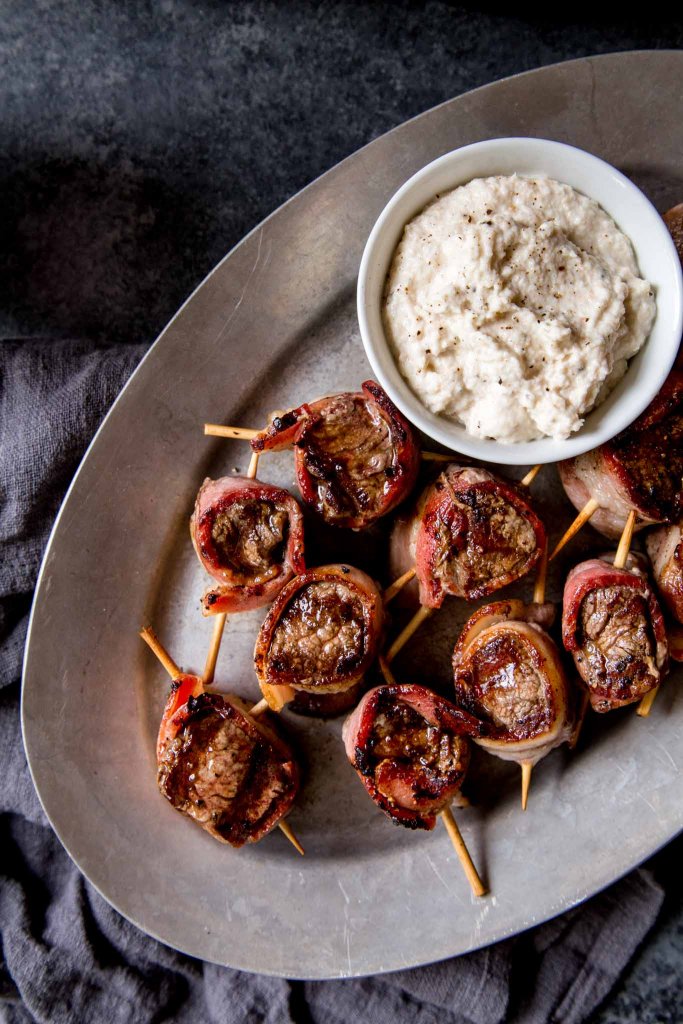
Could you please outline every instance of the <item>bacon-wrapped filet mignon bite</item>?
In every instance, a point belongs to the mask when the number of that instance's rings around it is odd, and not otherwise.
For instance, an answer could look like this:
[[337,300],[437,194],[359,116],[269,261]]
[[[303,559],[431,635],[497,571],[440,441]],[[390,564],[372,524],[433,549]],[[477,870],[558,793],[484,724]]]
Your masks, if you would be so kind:
[[555,615],[551,604],[525,604],[518,600],[489,604],[470,616],[454,649],[453,662],[456,703],[482,722],[487,731],[476,743],[504,760],[533,764],[570,737],[574,716],[575,702],[556,646],[546,631]]
[[286,490],[241,476],[213,480],[206,479],[198,493],[193,514],[190,521],[190,530],[195,550],[203,566],[219,585],[208,590],[202,598],[203,615],[246,611],[269,604],[293,575],[304,571],[303,515],[297,502]]
[[381,591],[367,574],[347,564],[324,566],[308,570],[290,581],[280,593],[271,607],[258,635],[254,654],[256,673],[265,698],[279,693],[285,702],[298,690],[319,694],[346,691],[361,681],[378,653],[383,627],[383,606]]
[[683,372],[674,370],[670,374],[659,393],[641,416],[628,428],[612,440],[591,451],[558,464],[561,481],[570,500],[578,510],[582,510],[590,499],[597,501],[599,506],[589,521],[600,533],[612,539],[620,538],[631,508],[637,512],[636,531],[652,524],[677,521],[683,513]]
[[547,541],[544,526],[516,485],[496,477],[484,468],[453,465],[448,466],[422,494],[413,515],[398,520],[391,539],[391,571],[396,578],[415,565],[421,605],[432,608],[439,608],[447,594],[473,600],[483,597],[527,574],[537,565]]
[[184,675],[174,682],[162,720],[157,746],[158,784],[161,792],[177,810],[189,817],[217,839],[234,847],[258,841],[275,827],[291,808],[299,787],[300,773],[296,758],[288,743],[277,733],[274,723],[251,717],[245,703],[233,696],[202,692],[203,684],[199,677]]
[[344,393],[324,398],[276,417],[267,429],[258,434],[251,442],[254,452],[294,447],[296,476],[302,499],[331,525],[356,529],[364,528],[389,512],[408,496],[416,481],[420,457],[417,439],[409,423],[396,408],[381,387],[372,381],[365,381],[361,393]]
[[653,577],[662,601],[674,619],[679,623],[683,623],[683,554],[682,519],[675,524],[659,527],[648,532],[644,542],[652,565]]
[[481,735],[482,725],[468,714],[424,687],[410,684],[383,684],[369,691],[346,721],[343,728],[343,738],[348,759],[357,772],[370,797],[396,823],[412,829],[433,829],[438,815],[457,796],[466,774],[470,754],[468,737]]
[[638,701],[647,693],[659,685],[668,668],[668,650],[663,618],[657,601],[646,575],[633,558],[625,568],[615,568],[607,558],[594,558],[580,563],[570,573],[565,584],[563,602],[562,637],[565,648],[571,653],[579,673],[587,687],[591,704],[594,710],[601,713]]

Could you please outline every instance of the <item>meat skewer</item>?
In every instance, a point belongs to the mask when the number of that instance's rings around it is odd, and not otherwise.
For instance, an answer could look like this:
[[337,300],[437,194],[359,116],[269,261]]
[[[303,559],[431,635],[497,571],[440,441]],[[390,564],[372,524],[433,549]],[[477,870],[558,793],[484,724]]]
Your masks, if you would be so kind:
[[362,571],[345,564],[312,568],[292,579],[282,590],[271,607],[258,635],[254,653],[255,669],[264,698],[252,710],[253,715],[268,707],[277,711],[302,693],[317,696],[331,695],[336,711],[344,709],[339,699],[345,694],[355,703],[359,686],[378,652],[382,636],[384,615],[381,592],[372,579]]
[[[217,481],[205,480],[198,494],[189,526],[194,547],[202,566],[220,583],[219,587],[205,593],[202,602],[204,615],[216,615],[213,635],[205,667],[204,680],[208,685],[213,678],[228,611],[245,611],[267,603],[292,575],[303,568],[303,521],[297,503],[286,491],[255,482],[259,459],[255,452],[251,458],[246,477],[223,478]],[[285,545],[280,562],[277,551],[279,545]]]
[[477,872],[451,810],[450,803],[458,796],[469,762],[469,737],[481,733],[481,724],[449,702],[421,686],[397,683],[386,666],[381,664],[387,682],[367,692],[343,726],[343,737],[347,756],[371,798],[395,823],[408,828],[433,830],[438,816],[442,819],[475,896],[482,897],[487,891]]
[[[248,437],[254,452],[294,448],[297,482],[303,501],[317,512],[331,525],[361,530],[388,513],[408,496],[416,481],[420,455],[417,440],[412,428],[379,385],[372,381],[365,381],[359,393],[345,393],[326,397],[275,417],[267,428],[254,434],[241,428],[222,428],[230,436]],[[213,425],[205,425],[205,433],[217,433]]]
[[590,559],[579,564],[569,574],[564,588],[562,632],[564,646],[572,655],[579,673],[587,687],[592,708],[601,713],[635,702],[655,691],[668,668],[667,642],[661,611],[641,564],[635,556],[628,557],[626,546],[622,544],[613,562],[607,557]]
[[520,764],[522,775],[521,801],[523,811],[527,806],[532,767],[553,749],[571,738],[575,707],[571,690],[556,646],[546,631],[554,620],[554,607],[544,601],[547,558],[547,548],[538,574],[532,605],[516,600],[494,603],[480,609],[470,617],[454,649],[453,662],[456,702],[487,725],[487,731],[474,742],[505,760],[513,760]]
[[683,372],[673,369],[658,394],[645,411],[629,428],[596,449],[558,464],[561,481],[570,500],[580,512],[557,544],[551,555],[551,561],[587,521],[609,539],[616,539],[622,532],[631,509],[637,513],[637,531],[649,525],[676,521],[683,513]]
[[303,515],[297,502],[286,490],[255,480],[258,459],[254,457],[247,476],[225,477],[218,480],[205,480],[198,494],[190,523],[192,541],[201,564],[216,583],[202,597],[202,610],[204,615],[240,612],[262,607],[272,601],[282,587],[298,572],[304,569]]
[[157,743],[158,783],[161,792],[172,804],[220,841],[236,847],[259,840],[277,825],[301,855],[304,850],[284,817],[290,809],[298,792],[300,772],[293,751],[271,723],[255,722],[246,705],[238,697],[205,692],[205,679],[183,672],[163,647],[152,630],[147,627],[139,633],[172,678],[172,687],[161,721]]
[[412,515],[396,523],[391,542],[391,559],[394,572],[403,572],[385,593],[385,602],[392,599],[401,587],[412,578],[411,571],[417,577],[421,607],[390,647],[386,657],[389,664],[433,609],[440,607],[447,594],[473,600],[483,597],[523,576],[538,564],[546,544],[545,528],[515,484],[496,477],[485,469],[450,464],[422,494]]

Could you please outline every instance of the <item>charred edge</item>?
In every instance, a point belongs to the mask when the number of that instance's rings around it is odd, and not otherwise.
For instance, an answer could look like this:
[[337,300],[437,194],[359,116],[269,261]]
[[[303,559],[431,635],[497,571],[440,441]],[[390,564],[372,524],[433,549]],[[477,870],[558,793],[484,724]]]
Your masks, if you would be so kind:
[[372,777],[374,773],[374,759],[371,750],[356,746],[354,754],[354,766],[361,774],[367,777]]

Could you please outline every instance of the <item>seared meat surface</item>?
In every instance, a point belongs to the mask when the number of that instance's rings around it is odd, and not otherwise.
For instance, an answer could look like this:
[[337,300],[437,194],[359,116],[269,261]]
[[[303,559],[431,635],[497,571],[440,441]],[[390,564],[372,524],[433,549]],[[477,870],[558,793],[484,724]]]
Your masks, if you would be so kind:
[[683,372],[673,370],[647,409],[623,432],[599,447],[558,465],[560,476],[567,495],[578,510],[582,509],[590,498],[599,504],[590,521],[593,527],[606,536],[616,539],[621,535],[629,512],[633,509],[637,512],[636,530],[652,524],[673,521],[683,515]]
[[473,715],[490,725],[489,735],[493,738],[506,735],[514,737],[532,735],[550,723],[552,709],[548,702],[547,680],[535,651],[524,634],[502,628],[490,633],[485,643],[476,644],[464,670],[456,680],[456,696]]
[[286,745],[272,743],[262,731],[230,702],[219,695],[205,693],[196,698],[190,697],[180,727],[161,750],[158,762],[158,782],[160,790],[176,809],[190,817],[217,839],[237,847],[257,840],[274,826],[290,807],[298,788],[298,768]]
[[299,684],[314,685],[319,679],[345,675],[364,658],[366,647],[366,633],[362,602],[359,593],[339,580],[317,580],[309,583],[295,594],[280,617],[273,633],[268,661],[270,669],[276,673],[292,673]]
[[297,502],[286,490],[249,478],[236,476],[204,481],[198,493],[190,523],[192,541],[201,564],[219,585],[214,585],[202,597],[203,614],[208,615],[246,611],[270,603],[294,574],[304,570],[303,515]]
[[559,651],[545,628],[552,622],[554,611],[552,605],[534,603],[527,605],[516,599],[483,606],[470,616],[454,648],[453,659],[455,701],[483,724],[485,734],[475,742],[503,759],[534,764],[569,737],[574,720],[574,701]]
[[232,502],[216,512],[211,527],[211,538],[222,565],[229,568],[235,577],[240,576],[247,578],[261,577],[268,571],[278,571],[284,555],[289,523],[288,509],[281,503],[240,499]]
[[628,567],[614,568],[612,555],[580,562],[570,573],[565,584],[563,599],[562,635],[565,648],[572,653],[576,667],[587,686],[593,710],[603,713],[638,700],[660,683],[668,668],[668,644],[661,610],[638,558],[629,558]]
[[655,663],[655,643],[650,623],[647,600],[642,594],[627,587],[609,586],[603,589],[596,589],[586,596],[581,606],[579,642],[583,650],[575,659],[579,672],[586,682],[609,688],[618,701],[634,700],[646,693],[660,678]]
[[435,567],[435,574],[441,579],[445,590],[467,595],[481,595],[490,591],[492,581],[517,577],[525,572],[525,567],[536,548],[536,535],[533,527],[499,492],[473,488],[457,496],[459,507],[465,509],[466,525],[463,531],[462,517],[458,516],[454,522],[441,520],[437,525],[437,546],[441,555]]
[[460,769],[462,746],[459,738],[430,723],[421,715],[407,704],[399,703],[389,710],[379,714],[374,723],[373,732],[369,742],[369,748],[377,762],[387,759],[413,763],[438,775],[445,776]]
[[[310,569],[292,579],[274,601],[259,632],[254,651],[254,663],[261,690],[271,706],[295,700],[297,691],[304,690],[312,695],[339,694],[353,690],[360,684],[376,655],[382,638],[384,615],[382,595],[376,583],[365,573],[347,564],[338,564]],[[340,700],[301,700],[298,708],[305,713],[335,714],[347,709],[346,701]]]
[[356,394],[341,394],[326,400],[322,414],[303,434],[297,445],[306,470],[312,478],[317,495],[316,506],[327,521],[344,518],[379,514],[395,473],[394,465],[396,454],[388,424],[375,404]]
[[424,687],[410,684],[392,684],[377,687],[366,694],[344,725],[343,736],[347,755],[370,796],[393,821],[406,827],[433,829],[437,815],[453,800],[462,784],[469,762],[469,745],[467,737],[481,735],[481,725],[469,715]]
[[294,447],[297,480],[303,500],[331,525],[361,530],[390,511],[405,498],[415,484],[419,467],[419,448],[412,428],[379,385],[372,381],[364,381],[361,393],[342,393],[305,404],[273,419],[270,425],[251,440],[252,449],[257,452]]
[[392,567],[398,574],[415,565],[421,604],[434,608],[440,607],[447,594],[473,600],[485,596],[525,575],[539,560],[546,538],[545,529],[519,488],[479,467],[464,467],[452,463],[423,492],[411,517],[400,517],[394,529],[391,546]]
[[683,402],[672,414],[656,423],[644,431],[635,433],[625,432],[613,441],[614,460],[628,480],[630,496],[635,507],[649,511],[653,519],[671,521],[683,514],[682,480],[683,476]]

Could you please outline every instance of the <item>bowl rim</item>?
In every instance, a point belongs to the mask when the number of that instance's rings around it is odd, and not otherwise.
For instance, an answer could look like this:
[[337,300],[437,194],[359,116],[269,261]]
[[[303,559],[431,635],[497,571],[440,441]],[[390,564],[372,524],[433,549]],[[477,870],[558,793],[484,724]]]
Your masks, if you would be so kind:
[[[676,247],[662,217],[642,190],[622,172],[601,157],[568,143],[536,137],[506,136],[476,142],[448,151],[417,170],[390,197],[372,227],[362,254],[357,279],[357,315],[365,353],[381,385],[405,417],[423,433],[452,451],[484,461],[512,465],[556,462],[591,450],[616,436],[640,415],[659,391],[675,362],[683,332],[683,272]],[[648,387],[638,380],[639,387],[629,387],[626,381],[636,360],[638,368],[661,313],[659,294],[655,298],[657,310],[653,327],[641,350],[629,361],[629,369],[608,398],[586,417],[584,425],[566,439],[558,440],[548,437],[522,442],[507,443],[469,435],[463,426],[431,412],[421,401],[401,374],[382,327],[381,314],[382,295],[391,257],[377,287],[368,287],[378,247],[383,243],[385,233],[395,229],[396,211],[404,199],[448,164],[456,166],[476,152],[485,155],[522,146],[532,155],[563,154],[610,177],[623,188],[649,222],[646,230],[654,231],[656,243],[662,245],[661,263],[664,268],[667,286],[671,284],[673,313],[656,350],[661,359],[647,363]],[[594,412],[610,410],[617,405],[611,426],[597,425],[586,431],[585,426]],[[428,199],[402,221],[392,250],[393,254],[406,224],[429,203]],[[449,186],[454,189],[478,177],[488,177],[500,172],[484,169],[466,180]],[[616,223],[616,217],[588,191],[571,186],[599,204]],[[378,313],[378,333],[370,322],[372,305]],[[638,250],[629,232],[616,224],[629,239],[638,260]],[[553,176],[539,168],[538,175]],[[390,365],[386,370],[383,359]]]

